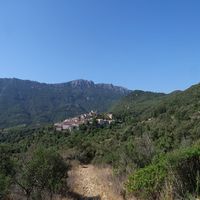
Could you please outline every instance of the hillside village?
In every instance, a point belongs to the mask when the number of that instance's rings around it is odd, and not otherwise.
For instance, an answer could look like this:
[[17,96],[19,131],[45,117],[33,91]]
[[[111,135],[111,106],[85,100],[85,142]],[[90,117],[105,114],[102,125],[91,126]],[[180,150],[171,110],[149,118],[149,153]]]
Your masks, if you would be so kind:
[[66,119],[62,122],[56,123],[54,125],[57,131],[60,131],[67,130],[71,131],[75,129],[79,129],[79,126],[85,124],[91,124],[95,119],[96,121],[96,123],[100,125],[108,125],[113,123],[116,121],[113,119],[113,115],[112,113],[100,114],[96,113],[98,112],[91,111],[91,112],[83,114],[80,115],[72,118]]

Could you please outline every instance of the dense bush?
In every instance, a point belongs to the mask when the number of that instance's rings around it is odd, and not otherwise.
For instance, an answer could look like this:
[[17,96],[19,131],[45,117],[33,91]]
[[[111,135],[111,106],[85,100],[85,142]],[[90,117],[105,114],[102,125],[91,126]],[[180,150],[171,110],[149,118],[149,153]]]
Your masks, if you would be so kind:
[[0,199],[5,199],[9,193],[10,186],[12,182],[11,179],[11,177],[7,176],[4,174],[0,173]]
[[0,145],[0,199],[2,199],[6,198],[9,193],[9,190],[13,180],[14,174],[15,176],[14,164],[12,160],[11,159],[11,148],[8,146],[4,145]]
[[46,195],[46,193],[49,193],[51,199],[54,193],[59,193],[64,186],[66,186],[65,182],[67,177],[67,172],[69,168],[69,165],[65,163],[61,156],[53,150],[40,148],[33,153],[34,154],[30,156],[29,155],[27,160],[20,164],[20,168],[18,172],[18,176],[17,177],[16,182],[21,188],[25,193],[28,199],[33,196],[37,195],[37,199],[42,199],[42,194]]
[[200,166],[200,149],[199,145],[193,147],[173,152],[158,158],[151,164],[143,168],[138,170],[131,175],[128,180],[126,184],[127,191],[136,195],[142,198],[149,199],[159,199],[162,197],[167,195],[173,197],[172,199],[186,199],[186,195],[190,193],[198,196],[200,189],[200,178],[199,174]]

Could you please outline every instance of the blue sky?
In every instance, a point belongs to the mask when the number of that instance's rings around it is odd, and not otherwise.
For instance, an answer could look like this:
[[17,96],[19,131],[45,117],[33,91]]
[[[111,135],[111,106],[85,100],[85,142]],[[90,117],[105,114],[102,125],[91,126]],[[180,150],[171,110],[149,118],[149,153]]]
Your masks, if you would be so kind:
[[51,83],[64,82],[75,79],[86,79],[98,82],[112,83],[118,85],[124,86],[131,89],[137,89],[169,92],[178,89],[184,89],[193,84],[200,82],[200,0],[150,0],[36,0],[0,0],[0,77],[14,77]]

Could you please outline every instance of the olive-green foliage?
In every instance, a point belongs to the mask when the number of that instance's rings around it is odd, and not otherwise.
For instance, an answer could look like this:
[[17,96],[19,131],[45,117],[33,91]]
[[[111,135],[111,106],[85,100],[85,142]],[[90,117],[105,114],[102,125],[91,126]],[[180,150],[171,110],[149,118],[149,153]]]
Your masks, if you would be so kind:
[[120,101],[115,104],[111,107],[111,111],[114,112],[115,116],[118,118],[125,120],[127,120],[133,117],[136,118],[142,113],[150,107],[156,104],[157,104],[158,101],[162,100],[162,98],[166,96],[164,93],[145,92],[144,91],[136,90],[134,91],[125,97]]
[[199,195],[200,187],[199,183],[200,179],[199,173],[200,167],[200,145],[188,148],[179,150],[167,154],[161,157],[156,159],[153,163],[145,167],[134,172],[129,178],[126,184],[127,191],[134,194],[139,197],[147,199],[159,199],[162,193],[166,192],[170,188],[166,188],[167,182],[171,187],[171,194],[169,194],[173,196],[173,199],[180,198],[185,199],[187,193]]
[[9,191],[11,183],[11,179],[10,177],[5,175],[5,174],[0,173],[0,199],[5,199],[9,193]]
[[49,149],[40,148],[34,152],[27,160],[22,162],[19,169],[18,174],[18,178],[17,182],[19,186],[23,189],[27,197],[34,196],[36,193],[41,195],[46,191],[50,193],[50,197],[54,193],[58,193],[62,188],[65,184],[66,179],[67,175],[67,170],[69,169],[69,165],[65,163],[61,156],[53,150]]
[[14,174],[15,176],[14,164],[12,160],[11,159],[11,152],[12,152],[10,147],[5,145],[0,145],[0,199],[4,199],[8,195],[11,184],[13,180]]

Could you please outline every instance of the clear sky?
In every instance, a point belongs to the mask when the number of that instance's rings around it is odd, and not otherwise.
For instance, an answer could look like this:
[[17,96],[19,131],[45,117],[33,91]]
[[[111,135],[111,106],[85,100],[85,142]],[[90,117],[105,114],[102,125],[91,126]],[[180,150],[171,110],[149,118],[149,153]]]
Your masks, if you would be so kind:
[[112,83],[118,85],[124,86],[131,89],[137,89],[168,92],[178,89],[184,89],[193,84],[200,82],[200,0],[0,0],[0,77],[14,77],[52,83],[64,82],[76,79],[87,79],[96,82]]

